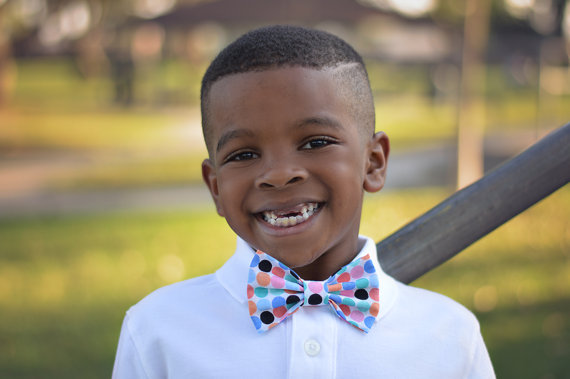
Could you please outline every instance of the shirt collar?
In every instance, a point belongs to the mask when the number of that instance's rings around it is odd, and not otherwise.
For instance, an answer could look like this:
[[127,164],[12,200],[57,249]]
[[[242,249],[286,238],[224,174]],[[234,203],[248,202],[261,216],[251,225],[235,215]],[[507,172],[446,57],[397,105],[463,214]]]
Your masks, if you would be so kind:
[[[246,291],[249,266],[255,252],[245,241],[238,237],[236,249],[234,255],[215,273],[216,277],[221,284],[239,303],[246,303]],[[365,242],[363,247],[356,257],[360,257],[369,254],[378,274],[380,295],[380,311],[377,319],[379,319],[389,312],[395,301],[397,296],[397,288],[396,281],[383,271],[377,257],[377,253],[376,246],[373,240],[360,234],[359,239]]]

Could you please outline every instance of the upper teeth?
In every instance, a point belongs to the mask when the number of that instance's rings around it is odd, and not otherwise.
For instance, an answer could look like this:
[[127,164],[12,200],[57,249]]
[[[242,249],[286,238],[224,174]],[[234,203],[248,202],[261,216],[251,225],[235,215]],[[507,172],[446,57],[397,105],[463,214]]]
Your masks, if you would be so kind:
[[318,203],[306,203],[299,211],[300,215],[292,216],[280,216],[274,213],[276,211],[267,211],[263,212],[263,216],[264,220],[272,225],[281,227],[292,226],[302,222],[306,220],[313,215],[315,211],[318,207]]

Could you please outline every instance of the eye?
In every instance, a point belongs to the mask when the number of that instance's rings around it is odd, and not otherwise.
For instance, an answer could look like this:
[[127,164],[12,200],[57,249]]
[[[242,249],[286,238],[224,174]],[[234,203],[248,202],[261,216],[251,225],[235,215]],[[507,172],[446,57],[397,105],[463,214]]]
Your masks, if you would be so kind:
[[311,139],[301,146],[301,149],[308,150],[312,149],[316,149],[324,147],[328,145],[336,143],[336,140],[330,137],[321,136],[319,137],[315,137]]
[[251,151],[239,151],[229,155],[225,160],[224,158],[224,163],[235,161],[245,161],[257,158],[260,156],[256,153]]

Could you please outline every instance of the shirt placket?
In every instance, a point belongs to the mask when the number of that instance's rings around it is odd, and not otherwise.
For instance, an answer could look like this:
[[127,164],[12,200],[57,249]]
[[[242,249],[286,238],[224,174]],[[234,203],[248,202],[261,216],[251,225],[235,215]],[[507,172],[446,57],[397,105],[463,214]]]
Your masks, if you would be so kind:
[[290,347],[289,372],[288,378],[336,378],[337,332],[338,323],[328,304],[321,306],[302,306],[293,316],[291,320],[292,329],[288,346]]

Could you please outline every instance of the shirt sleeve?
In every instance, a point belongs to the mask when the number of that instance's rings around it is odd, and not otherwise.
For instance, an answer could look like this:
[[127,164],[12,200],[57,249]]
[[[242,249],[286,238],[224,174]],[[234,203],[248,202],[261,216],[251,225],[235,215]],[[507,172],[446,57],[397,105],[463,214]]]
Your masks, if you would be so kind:
[[496,378],[492,364],[479,327],[475,328],[472,353],[472,358],[469,371],[465,377],[472,379],[491,379]]
[[121,331],[112,375],[112,379],[149,379],[144,368],[138,351],[129,330],[129,317],[127,313],[124,320]]

